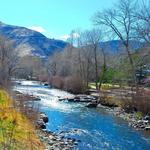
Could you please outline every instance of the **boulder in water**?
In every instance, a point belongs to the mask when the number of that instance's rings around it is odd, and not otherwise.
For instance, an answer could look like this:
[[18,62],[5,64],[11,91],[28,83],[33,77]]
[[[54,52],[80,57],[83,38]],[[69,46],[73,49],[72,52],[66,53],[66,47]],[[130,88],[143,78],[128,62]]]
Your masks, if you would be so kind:
[[150,126],[148,126],[146,127],[145,128],[146,131],[150,131]]
[[146,120],[150,121],[150,115],[146,115],[144,118],[144,120]]
[[76,95],[74,98],[74,102],[92,102],[96,100],[95,96],[94,98],[93,96],[80,94],[81,95]]
[[42,113],[40,115],[40,119],[42,119],[44,123],[47,123],[48,121],[48,116],[46,114]]
[[96,102],[91,102],[87,104],[86,107],[93,108],[97,107],[98,103]]

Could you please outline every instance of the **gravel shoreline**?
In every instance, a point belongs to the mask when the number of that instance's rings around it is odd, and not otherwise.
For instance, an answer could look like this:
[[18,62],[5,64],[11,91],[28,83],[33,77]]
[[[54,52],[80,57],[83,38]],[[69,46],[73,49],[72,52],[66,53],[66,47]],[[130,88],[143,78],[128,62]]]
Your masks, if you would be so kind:
[[66,134],[70,133],[74,133],[78,132],[78,129],[75,129],[71,131],[60,131],[59,133],[51,132],[53,131],[48,131],[46,128],[46,122],[47,124],[49,119],[48,116],[44,113],[40,113],[37,120],[36,125],[36,133],[38,136],[40,140],[45,146],[46,147],[45,150],[70,150],[74,149],[74,147],[78,145],[79,141],[80,143],[81,141],[74,138],[66,137]]
[[62,131],[58,133],[57,133],[50,131],[49,131],[45,129],[36,129],[36,133],[40,140],[44,145],[45,146],[45,150],[72,150],[76,148],[81,141],[82,140],[78,140],[74,138],[67,137],[65,136],[69,133],[74,133],[74,134],[80,131],[77,130],[79,129],[75,129],[71,131]]
[[66,138],[61,134],[55,133],[50,131],[37,129],[36,132],[36,133],[38,136],[40,140],[44,145],[45,146],[45,150],[72,150],[76,147],[74,146],[77,146],[80,141],[75,140],[77,139],[70,138]]
[[112,114],[123,119],[124,120],[128,122],[128,125],[136,129],[137,130],[144,130],[150,132],[150,116],[148,116],[148,115],[139,120],[138,118],[137,120],[136,112],[132,113],[127,113],[122,109],[119,107],[115,107],[113,108],[106,106],[99,105],[98,107],[100,108],[101,107],[107,110],[107,112]]

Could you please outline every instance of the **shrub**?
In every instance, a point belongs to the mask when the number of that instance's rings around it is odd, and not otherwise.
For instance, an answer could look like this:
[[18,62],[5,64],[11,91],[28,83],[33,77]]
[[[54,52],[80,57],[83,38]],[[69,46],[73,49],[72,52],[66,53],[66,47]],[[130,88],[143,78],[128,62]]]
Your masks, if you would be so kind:
[[83,93],[85,89],[85,84],[84,86],[83,82],[79,76],[70,76],[66,77],[56,76],[52,76],[50,79],[50,84],[52,87],[62,89],[67,91],[70,92],[77,94],[78,93]]
[[136,111],[136,118],[137,120],[141,120],[143,116],[142,112],[138,111],[137,113]]
[[121,104],[121,107],[128,113],[134,113],[132,112],[137,111],[137,108],[134,106],[133,101],[134,100],[130,99],[126,98],[128,99],[124,99]]
[[78,76],[69,76],[71,77],[66,77],[65,80],[64,85],[64,89],[68,91],[76,94],[80,93],[84,93],[83,92],[85,88],[85,87],[80,77]]
[[50,79],[50,85],[55,88],[63,89],[64,85],[64,81],[62,77],[60,76],[52,76]]
[[104,95],[106,96],[101,96],[101,104],[106,105],[110,107],[118,107],[119,105],[119,101],[113,96],[108,96]]
[[46,75],[39,75],[38,78],[39,81],[43,82],[47,82],[48,80],[48,76]]
[[138,111],[143,113],[143,115],[145,115],[149,113],[150,111],[150,99],[149,94],[150,96],[150,90],[148,89],[141,88],[134,90],[134,93],[130,96],[130,100],[129,98],[124,99],[122,104],[122,108],[127,112],[133,112]]
[[137,109],[139,111],[146,115],[147,114],[150,112],[150,99],[149,94],[150,96],[150,90],[148,89],[140,88],[142,89],[137,90],[135,95],[133,97],[133,104]]

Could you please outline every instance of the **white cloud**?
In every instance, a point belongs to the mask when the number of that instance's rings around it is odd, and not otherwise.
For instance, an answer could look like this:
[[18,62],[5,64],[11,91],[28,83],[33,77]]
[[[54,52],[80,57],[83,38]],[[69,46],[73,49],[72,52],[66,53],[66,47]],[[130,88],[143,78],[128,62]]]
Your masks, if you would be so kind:
[[[65,35],[63,35],[58,38],[65,41],[71,37],[71,35],[67,34]],[[76,39],[81,36],[77,33],[75,32],[72,34],[74,36],[72,37]]]
[[78,33],[74,32],[73,35],[74,38],[79,38],[80,36]]
[[27,28],[29,28],[29,29],[42,33],[46,32],[46,31],[43,27],[39,26],[32,26]]
[[64,40],[65,42],[69,37],[70,39],[70,35],[66,34],[67,35],[63,35],[59,37],[60,40]]

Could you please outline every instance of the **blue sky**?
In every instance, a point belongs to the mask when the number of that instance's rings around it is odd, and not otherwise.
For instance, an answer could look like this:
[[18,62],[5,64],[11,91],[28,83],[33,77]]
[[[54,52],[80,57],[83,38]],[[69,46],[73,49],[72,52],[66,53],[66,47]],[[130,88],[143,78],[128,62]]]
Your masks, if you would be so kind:
[[103,10],[105,8],[111,7],[118,0],[1,0],[0,5],[0,21],[5,22],[3,23],[9,24],[27,27],[32,29],[37,30],[49,37],[53,38],[62,39],[66,37],[70,32],[72,30],[78,28],[82,29],[82,30],[91,28],[92,26],[91,18],[95,12],[99,10]]

